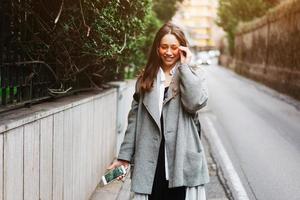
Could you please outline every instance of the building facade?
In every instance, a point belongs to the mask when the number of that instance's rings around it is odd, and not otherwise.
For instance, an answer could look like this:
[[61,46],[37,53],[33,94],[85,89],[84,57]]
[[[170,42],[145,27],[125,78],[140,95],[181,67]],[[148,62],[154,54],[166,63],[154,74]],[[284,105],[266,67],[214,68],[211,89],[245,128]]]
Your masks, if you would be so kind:
[[217,17],[218,0],[184,0],[182,4],[180,4],[179,8],[172,20],[175,23],[185,30],[191,46],[196,47],[200,49],[213,49],[218,48],[220,40],[224,33],[221,28],[218,27],[215,22]]

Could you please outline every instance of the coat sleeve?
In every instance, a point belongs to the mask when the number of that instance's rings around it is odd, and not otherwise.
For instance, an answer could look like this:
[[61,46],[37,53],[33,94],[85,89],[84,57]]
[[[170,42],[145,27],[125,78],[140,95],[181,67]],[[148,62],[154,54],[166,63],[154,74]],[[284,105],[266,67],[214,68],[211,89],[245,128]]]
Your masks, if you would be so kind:
[[118,159],[123,160],[127,160],[125,161],[131,162],[134,154],[135,148],[135,140],[136,128],[137,118],[138,108],[139,94],[137,90],[137,85],[136,83],[135,91],[132,102],[130,112],[129,110],[128,119],[128,123],[127,128],[125,132],[124,139],[121,145],[120,150],[118,155]]
[[181,64],[178,68],[180,75],[180,83],[181,101],[183,106],[186,111],[192,114],[194,114],[206,105],[208,97],[208,93],[206,83],[205,77],[204,70],[198,67],[193,67],[189,65],[185,64]]

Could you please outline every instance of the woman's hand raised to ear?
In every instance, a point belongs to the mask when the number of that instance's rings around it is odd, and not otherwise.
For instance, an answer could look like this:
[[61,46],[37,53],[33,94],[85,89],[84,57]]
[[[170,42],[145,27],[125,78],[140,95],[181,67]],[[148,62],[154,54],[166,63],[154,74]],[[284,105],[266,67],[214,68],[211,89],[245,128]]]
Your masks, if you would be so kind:
[[180,60],[182,64],[189,64],[191,61],[192,57],[192,53],[189,49],[188,47],[183,46],[179,46],[180,52]]

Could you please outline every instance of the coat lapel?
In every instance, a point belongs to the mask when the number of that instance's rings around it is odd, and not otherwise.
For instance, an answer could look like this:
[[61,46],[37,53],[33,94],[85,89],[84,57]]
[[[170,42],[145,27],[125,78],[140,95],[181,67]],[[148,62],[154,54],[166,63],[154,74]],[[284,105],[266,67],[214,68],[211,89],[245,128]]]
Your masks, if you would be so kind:
[[[160,131],[161,129],[160,117],[159,108],[159,98],[160,90],[158,82],[158,81],[157,77],[154,81],[153,85],[153,89],[149,92],[145,93],[143,100],[143,103],[146,108],[156,123]],[[169,88],[167,98],[163,101],[163,105],[164,105],[177,95],[179,94],[179,74],[178,70],[179,62],[177,62],[176,67],[175,65],[176,70],[175,74],[172,79],[172,81]]]
[[157,79],[155,79],[153,85],[153,89],[149,92],[145,93],[143,100],[143,103],[146,108],[156,123],[160,131],[161,129],[160,117],[159,110],[159,86],[157,83]]

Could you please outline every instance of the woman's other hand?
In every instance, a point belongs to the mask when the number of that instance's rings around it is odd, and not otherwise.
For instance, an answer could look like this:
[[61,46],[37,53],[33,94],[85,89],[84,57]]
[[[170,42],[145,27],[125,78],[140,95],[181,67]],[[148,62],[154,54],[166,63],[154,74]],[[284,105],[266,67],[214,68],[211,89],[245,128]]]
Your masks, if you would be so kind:
[[192,53],[189,49],[188,47],[183,46],[179,46],[180,52],[180,60],[182,64],[189,64],[191,61],[192,57]]
[[122,165],[124,166],[126,170],[126,174],[121,176],[116,179],[120,180],[123,179],[127,173],[127,170],[129,166],[129,162],[124,160],[116,160],[106,169],[109,170],[110,170],[118,167]]

